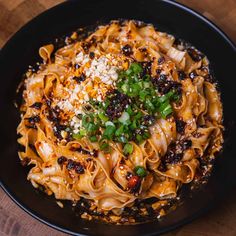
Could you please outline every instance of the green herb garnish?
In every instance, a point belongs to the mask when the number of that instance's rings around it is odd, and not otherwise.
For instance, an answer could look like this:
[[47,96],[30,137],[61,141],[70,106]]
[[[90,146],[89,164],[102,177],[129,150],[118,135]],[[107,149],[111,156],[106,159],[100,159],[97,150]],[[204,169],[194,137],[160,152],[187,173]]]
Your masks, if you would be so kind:
[[133,145],[131,143],[127,143],[124,145],[123,152],[126,156],[127,155],[132,154],[133,150]]
[[[73,134],[73,139],[80,139],[86,135],[91,142],[98,142],[101,150],[105,152],[110,152],[110,147],[109,142],[112,141],[122,143],[123,147],[123,152],[126,156],[133,152],[133,146],[129,141],[133,141],[139,144],[150,137],[149,126],[153,125],[156,119],[161,117],[165,119],[173,113],[173,111],[171,103],[180,99],[180,97],[174,89],[161,96],[160,95],[149,74],[143,74],[143,67],[138,63],[132,63],[128,69],[128,70],[119,72],[119,76],[117,82],[117,92],[123,96],[123,99],[126,99],[126,105],[120,106],[121,110],[118,116],[110,116],[107,112],[108,107],[112,111],[110,106],[119,106],[119,102],[112,100],[112,94],[106,97],[105,102],[98,102],[90,100],[90,105],[94,108],[92,112],[87,111],[86,114],[82,118],[82,128],[78,134]],[[142,167],[138,166],[135,170],[136,174],[142,177],[146,175],[146,170]]]
[[147,174],[147,172],[145,168],[141,166],[136,166],[134,170],[134,171],[136,174],[137,175],[140,177],[145,177]]

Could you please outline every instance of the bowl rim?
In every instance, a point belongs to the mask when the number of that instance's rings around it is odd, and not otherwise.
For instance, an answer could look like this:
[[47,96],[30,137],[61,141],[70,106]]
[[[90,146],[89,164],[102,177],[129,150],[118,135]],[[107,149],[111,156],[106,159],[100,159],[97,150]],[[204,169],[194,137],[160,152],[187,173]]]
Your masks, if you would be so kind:
[[[78,235],[85,236],[89,234],[82,234],[58,225],[38,215],[39,214],[23,204],[15,195],[14,193],[9,190],[6,184],[0,179],[0,186],[3,191],[9,196],[11,200],[25,212],[35,219],[44,224],[52,228],[61,232],[66,233],[70,235]],[[228,35],[209,19],[204,16],[200,13],[196,11],[182,3],[177,2],[172,0],[157,0],[176,7],[191,14],[205,23],[223,38],[226,43],[230,46],[232,50],[236,52],[236,43],[233,42]],[[3,46],[2,49],[7,49],[15,38],[15,36],[19,34],[26,29],[32,25],[42,17],[48,14],[52,11],[54,11],[72,2],[79,1],[83,0],[72,0],[70,1],[66,1],[58,4],[44,11],[33,18],[25,24],[11,36]],[[201,209],[197,212],[192,214],[192,215],[187,217],[175,224],[169,226],[159,231],[161,234],[166,233],[191,222],[210,209],[212,204],[208,204],[207,208]],[[156,232],[154,232],[146,235],[156,235]],[[0,56],[2,53],[0,49]]]

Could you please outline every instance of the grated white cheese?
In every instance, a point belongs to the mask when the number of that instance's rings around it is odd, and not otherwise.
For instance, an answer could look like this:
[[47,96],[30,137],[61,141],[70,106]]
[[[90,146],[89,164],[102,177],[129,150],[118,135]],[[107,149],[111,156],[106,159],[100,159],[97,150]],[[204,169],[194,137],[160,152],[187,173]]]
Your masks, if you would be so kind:
[[98,95],[97,97],[97,101],[101,102],[102,100],[102,99],[101,95]]
[[63,100],[59,101],[57,105],[58,105],[58,106],[61,110],[72,111],[74,108],[70,101],[68,100]]
[[82,125],[82,120],[78,119],[78,117],[74,116],[71,121],[70,124],[70,125],[73,129],[74,134],[75,133],[78,133],[79,131],[79,129]]
[[[66,111],[72,111],[75,115],[82,114],[81,106],[85,103],[90,100],[89,89],[94,85],[93,81],[98,78],[104,83],[108,85],[112,85],[115,86],[115,82],[118,78],[118,74],[117,71],[120,67],[116,66],[118,63],[110,53],[105,56],[101,56],[100,57],[98,53],[93,59],[90,59],[89,55],[81,52],[76,55],[75,60],[80,66],[84,66],[83,71],[85,75],[89,80],[85,82],[87,83],[75,84],[72,82],[72,86],[74,84],[74,87],[70,88],[63,88],[67,94],[67,96],[60,99],[57,102],[58,107],[62,110]],[[101,103],[103,99],[103,91],[99,86],[96,91],[97,97],[94,98]],[[77,129],[80,127],[75,121],[71,126]],[[67,78],[72,80],[73,76]]]
[[[107,57],[112,58],[112,56],[108,54],[109,55],[98,57],[100,58],[95,58],[92,60],[89,68],[84,68],[84,71],[85,75],[91,79],[93,79],[97,77],[101,79],[102,82],[107,84],[110,85],[114,83],[118,78],[117,69],[119,68],[110,64],[114,63],[113,64],[117,61],[111,60],[110,61]],[[82,66],[86,64],[86,63],[90,61],[90,59],[88,55],[84,55],[83,52],[81,52],[76,56],[75,61],[75,62],[80,64]]]
[[85,92],[84,95],[84,99],[85,101],[89,101],[89,96],[87,92]]
[[67,94],[69,94],[67,98],[58,102],[57,105],[58,105],[60,109],[67,111],[72,111],[76,108],[73,105],[74,102],[79,100],[78,95],[78,93],[82,91],[83,90],[83,86],[82,86],[78,84],[76,84],[74,89],[72,90],[71,90],[67,88],[64,89],[69,93]]
[[84,112],[79,108],[78,107],[75,111],[75,115],[83,114]]
[[73,132],[74,133],[76,134],[79,133],[79,129],[74,129]]
[[104,56],[101,57],[97,59],[95,58],[91,63],[90,67],[86,70],[85,71],[85,75],[90,78],[93,79],[97,77],[100,78],[103,83],[110,85],[114,83],[118,78],[118,76],[117,71],[118,67],[110,65],[109,62],[108,58]]
[[76,123],[80,122],[81,121],[77,118],[79,117],[74,116],[72,119],[73,122]]
[[81,64],[85,64],[84,60],[87,59],[87,56],[85,59],[85,57],[82,51],[80,53],[76,55],[75,62]]

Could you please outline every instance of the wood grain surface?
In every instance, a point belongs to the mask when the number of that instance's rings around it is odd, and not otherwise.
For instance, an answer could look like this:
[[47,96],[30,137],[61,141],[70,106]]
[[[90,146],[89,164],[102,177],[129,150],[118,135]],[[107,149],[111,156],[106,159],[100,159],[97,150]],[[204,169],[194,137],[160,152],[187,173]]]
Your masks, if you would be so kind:
[[[228,198],[227,198],[216,208],[200,218],[185,226],[165,235],[167,236],[216,236],[220,235],[231,236],[236,236],[236,188]],[[0,189],[0,236],[66,236],[66,235],[47,226],[34,219],[22,210]],[[23,25],[35,16],[47,9],[63,1],[61,0],[0,0],[0,47]],[[232,40],[236,43],[236,0],[179,0],[179,2],[183,3],[201,13],[210,19],[214,22],[229,35]]]

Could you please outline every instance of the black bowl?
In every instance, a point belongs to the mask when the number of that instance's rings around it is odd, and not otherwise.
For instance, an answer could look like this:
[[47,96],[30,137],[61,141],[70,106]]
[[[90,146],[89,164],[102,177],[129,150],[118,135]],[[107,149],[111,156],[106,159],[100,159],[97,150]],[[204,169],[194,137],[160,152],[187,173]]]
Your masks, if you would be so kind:
[[[85,1],[67,1],[43,13],[27,24],[9,40],[0,53],[0,73],[2,84],[0,88],[1,124],[1,145],[0,154],[1,158],[0,171],[1,186],[10,197],[24,210],[37,219],[57,229],[71,234],[98,235],[153,235],[163,233],[188,222],[210,207],[235,181],[236,177],[234,169],[236,165],[235,153],[236,149],[233,145],[235,138],[235,122],[236,82],[234,70],[236,65],[235,56],[235,46],[222,31],[206,19],[192,10],[172,1],[154,1],[138,0],[133,1],[123,0],[116,1],[102,0],[87,0]],[[191,196],[187,196],[184,204],[159,221],[130,226],[117,226],[85,221],[76,216],[68,204],[62,209],[56,204],[54,199],[34,189],[26,179],[27,170],[21,166],[17,156],[16,129],[19,119],[19,115],[13,104],[16,88],[21,79],[21,75],[26,71],[28,65],[33,64],[38,60],[38,48],[56,38],[69,33],[77,28],[92,25],[98,21],[103,22],[118,18],[135,19],[154,24],[158,30],[168,32],[189,42],[207,55],[209,59],[216,78],[219,82],[219,86],[222,93],[222,100],[224,107],[224,124],[226,128],[224,149],[217,159],[213,174],[206,187]]]

